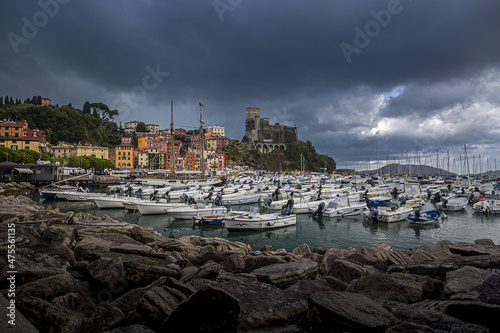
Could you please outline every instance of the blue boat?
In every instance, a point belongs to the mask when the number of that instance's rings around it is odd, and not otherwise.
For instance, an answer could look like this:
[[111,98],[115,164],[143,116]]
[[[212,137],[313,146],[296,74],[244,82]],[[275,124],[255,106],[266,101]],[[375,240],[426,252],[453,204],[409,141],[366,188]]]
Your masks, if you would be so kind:
[[224,219],[224,215],[204,215],[202,216],[194,216],[193,219],[194,223],[199,224],[204,224],[213,225],[222,224],[222,223]]
[[417,210],[414,215],[410,215],[407,219],[409,220],[411,224],[425,225],[429,225],[439,223],[441,219],[442,215],[442,213],[438,210],[433,210],[421,212]]

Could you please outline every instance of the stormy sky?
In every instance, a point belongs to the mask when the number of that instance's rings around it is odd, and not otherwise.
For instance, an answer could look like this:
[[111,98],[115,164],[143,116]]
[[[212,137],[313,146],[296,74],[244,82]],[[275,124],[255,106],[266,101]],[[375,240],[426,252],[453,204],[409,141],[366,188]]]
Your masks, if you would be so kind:
[[451,172],[463,172],[466,146],[471,172],[484,171],[500,167],[498,143],[500,139],[500,2],[496,0],[310,0],[306,1],[288,0],[254,1],[244,0],[209,0],[137,1],[125,0],[89,1],[67,0],[3,1],[0,16],[0,95],[23,99],[36,95],[50,98],[53,104],[69,104],[81,109],[85,101],[102,102],[119,111],[118,123],[135,120],[158,124],[163,128],[170,127],[170,100],[174,101],[174,127],[195,128],[199,125],[199,101],[203,104],[203,117],[207,125],[225,126],[228,138],[241,140],[244,135],[244,111],[246,107],[261,107],[261,117],[269,117],[271,122],[298,127],[300,141],[310,140],[319,152],[333,157],[341,168],[367,169],[390,162],[416,163],[417,153],[421,163],[436,166],[439,153],[439,167],[447,167],[449,151]]

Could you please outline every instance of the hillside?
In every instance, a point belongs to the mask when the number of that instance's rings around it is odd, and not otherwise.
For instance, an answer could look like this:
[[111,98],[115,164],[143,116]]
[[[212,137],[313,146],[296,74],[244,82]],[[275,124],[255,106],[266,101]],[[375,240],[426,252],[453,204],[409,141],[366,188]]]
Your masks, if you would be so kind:
[[336,168],[336,163],[334,159],[327,155],[322,155],[317,153],[315,148],[310,141],[303,142],[299,140],[289,146],[286,151],[274,152],[266,154],[259,153],[259,151],[253,148],[253,144],[237,143],[233,143],[223,149],[226,153],[226,163],[230,164],[239,165],[243,164],[258,169],[263,169],[276,172],[280,171],[301,170],[312,172],[322,172],[325,167],[329,173]]
[[361,171],[358,173],[367,174],[378,174],[401,175],[408,175],[431,176],[440,175],[445,176],[449,175],[454,176],[455,174],[443,169],[430,166],[422,165],[414,165],[416,164],[408,165],[403,165],[395,163],[386,165],[376,170],[365,171]]
[[112,121],[115,116],[118,115],[118,111],[114,110],[110,111],[108,107],[102,103],[89,103],[84,106],[84,111],[75,108],[70,105],[56,106],[45,106],[34,104],[28,99],[29,103],[19,104],[4,104],[0,106],[0,119],[9,119],[15,121],[22,121],[27,120],[29,128],[33,129],[37,128],[46,132],[47,141],[52,144],[56,144],[61,141],[73,143],[74,142],[89,142],[97,146],[113,147],[114,145],[119,144],[121,132],[117,125]]

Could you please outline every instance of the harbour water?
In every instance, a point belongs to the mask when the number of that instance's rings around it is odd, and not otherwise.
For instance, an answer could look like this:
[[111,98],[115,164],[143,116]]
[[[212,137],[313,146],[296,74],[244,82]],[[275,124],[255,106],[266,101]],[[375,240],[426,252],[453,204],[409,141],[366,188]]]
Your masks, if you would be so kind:
[[[472,242],[477,239],[488,238],[492,239],[496,244],[500,244],[500,215],[487,215],[473,213],[471,205],[467,206],[465,211],[453,212],[446,212],[447,218],[437,225],[427,226],[410,225],[408,221],[393,223],[367,223],[362,216],[346,218],[314,218],[309,215],[297,215],[297,224],[293,226],[266,231],[248,232],[230,232],[219,226],[194,225],[192,220],[175,220],[167,215],[142,215],[137,212],[133,213],[123,209],[99,209],[91,202],[69,202],[43,199],[36,191],[27,194],[42,206],[50,205],[61,210],[85,211],[101,217],[105,215],[117,220],[137,224],[143,227],[150,227],[166,237],[175,238],[192,235],[204,237],[221,237],[233,241],[240,241],[250,244],[253,250],[257,250],[268,244],[278,248],[283,248],[289,251],[304,243],[308,244],[311,249],[315,247],[336,248],[345,248],[352,247],[359,249],[364,246],[375,246],[385,242],[389,243],[394,249],[407,253],[411,247],[430,244],[443,240],[448,240],[452,242]],[[232,210],[248,210],[254,205],[232,206]],[[436,209],[431,202],[427,201],[422,210]]]

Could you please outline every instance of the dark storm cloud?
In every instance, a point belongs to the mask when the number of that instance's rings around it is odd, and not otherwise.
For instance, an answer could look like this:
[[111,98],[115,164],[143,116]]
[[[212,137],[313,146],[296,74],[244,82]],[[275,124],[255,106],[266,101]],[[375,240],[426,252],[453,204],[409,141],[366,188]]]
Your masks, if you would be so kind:
[[[499,139],[499,121],[490,117],[498,108],[500,87],[498,77],[500,54],[498,39],[500,3],[494,0],[424,1],[397,0],[379,1],[276,1],[268,2],[236,0],[194,1],[63,1],[33,37],[14,47],[9,32],[23,37],[23,18],[33,23],[37,13],[44,10],[40,4],[59,3],[53,0],[39,2],[8,2],[1,13],[0,94],[24,98],[34,95],[49,96],[55,103],[81,106],[86,101],[100,101],[117,107],[120,112],[120,121],[141,120],[168,127],[170,99],[175,100],[176,124],[196,126],[199,118],[198,100],[204,103],[204,118],[208,123],[226,126],[229,137],[241,139],[244,133],[244,107],[259,106],[263,117],[269,117],[271,122],[298,127],[300,140],[311,140],[318,150],[347,165],[369,154],[372,159],[377,150],[398,152],[411,149],[453,149],[473,139],[485,154],[497,155],[493,142]],[[341,45],[349,45],[357,50],[347,56]],[[155,82],[151,71],[162,73]]]

